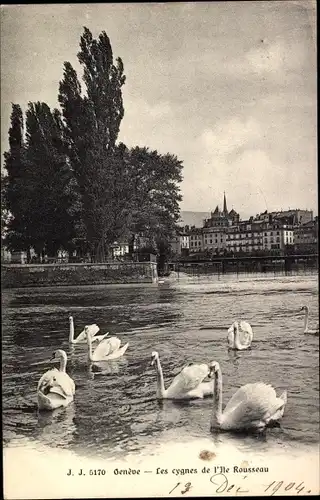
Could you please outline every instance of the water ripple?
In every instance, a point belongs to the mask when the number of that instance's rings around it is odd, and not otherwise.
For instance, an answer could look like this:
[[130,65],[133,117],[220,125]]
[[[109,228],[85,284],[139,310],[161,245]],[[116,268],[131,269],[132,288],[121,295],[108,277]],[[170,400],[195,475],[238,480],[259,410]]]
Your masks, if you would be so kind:
[[[318,315],[318,282],[315,276],[249,278],[227,276],[211,280],[181,275],[181,279],[156,287],[102,287],[61,289],[5,290],[3,294],[2,338],[3,342],[3,442],[22,442],[27,437],[51,447],[59,446],[81,453],[122,457],[129,452],[142,454],[156,442],[161,443],[176,439],[185,440],[198,437],[210,437],[209,424],[212,404],[210,399],[184,402],[164,401],[159,403],[156,399],[156,378],[154,369],[150,364],[152,350],[159,351],[166,387],[183,366],[190,362],[209,362],[215,359],[219,361],[223,372],[224,402],[243,384],[261,380],[272,384],[278,393],[287,388],[288,402],[281,428],[272,430],[265,438],[242,437],[241,447],[254,446],[263,452],[268,443],[299,445],[318,442],[319,422],[319,390],[318,369],[319,338],[303,335],[303,317],[298,314],[303,304],[310,305],[311,323],[316,322]],[[76,395],[73,405],[46,415],[39,414],[36,405],[36,385],[42,373],[50,367],[49,359],[53,351],[60,347],[68,353],[68,371],[76,382]],[[89,323],[98,323],[102,332],[108,331],[130,345],[125,358],[109,363],[88,363],[86,345],[68,346],[68,317],[74,315],[76,333]],[[254,332],[254,340],[251,350],[243,352],[228,351],[226,344],[227,329],[237,318],[251,322]]]

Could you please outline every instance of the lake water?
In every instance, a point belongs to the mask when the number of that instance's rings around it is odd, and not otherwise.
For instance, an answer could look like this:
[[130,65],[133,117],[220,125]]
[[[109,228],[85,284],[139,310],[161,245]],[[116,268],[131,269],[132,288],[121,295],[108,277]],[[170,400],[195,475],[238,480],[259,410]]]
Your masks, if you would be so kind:
[[[160,403],[155,399],[156,383],[155,370],[150,364],[152,350],[159,351],[166,386],[184,365],[190,362],[219,361],[223,375],[223,396],[225,404],[238,387],[249,382],[261,381],[273,384],[278,394],[287,388],[288,402],[280,428],[270,429],[264,437],[221,435],[217,438],[233,445],[240,450],[253,449],[262,454],[270,447],[295,450],[317,446],[319,439],[319,337],[303,336],[303,316],[297,312],[304,304],[310,307],[310,324],[318,323],[318,276],[249,276],[191,277],[181,274],[178,279],[151,286],[114,286],[51,288],[4,290],[2,295],[3,391],[3,440],[6,447],[46,447],[56,450],[60,448],[81,456],[120,459],[130,455],[141,456],[153,453],[156,448],[170,443],[206,439],[213,440],[209,430],[211,398],[180,403],[169,401]],[[37,413],[36,385],[41,375],[52,366],[46,362],[57,348],[63,348],[68,354],[67,370],[76,383],[75,401],[68,407],[51,413]],[[74,316],[76,335],[86,324],[97,323],[103,333],[119,336],[123,343],[129,342],[127,353],[122,359],[96,366],[88,362],[86,345],[68,346],[69,314]],[[250,321],[255,334],[251,350],[242,352],[227,351],[226,339],[227,329],[238,318]]]

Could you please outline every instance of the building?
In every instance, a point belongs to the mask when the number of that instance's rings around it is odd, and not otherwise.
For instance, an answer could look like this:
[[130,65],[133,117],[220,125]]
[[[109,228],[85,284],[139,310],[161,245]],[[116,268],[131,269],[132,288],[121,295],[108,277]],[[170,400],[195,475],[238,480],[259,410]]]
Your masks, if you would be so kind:
[[227,229],[226,242],[226,247],[228,252],[238,253],[239,252],[253,253],[261,251],[280,250],[284,250],[287,245],[293,245],[294,241],[293,227],[287,224],[283,224],[278,221],[273,222],[257,221],[252,218],[247,221],[243,221],[236,225],[232,226]]
[[191,253],[203,251],[203,232],[202,228],[197,228],[193,226],[190,228],[189,237],[189,249]]
[[224,192],[223,207],[222,211],[219,210],[218,204],[215,209],[211,214],[210,218],[205,219],[203,227],[208,228],[212,228],[227,227],[231,225],[239,222],[240,218],[238,214],[233,208],[229,213],[227,207],[226,196]]
[[185,226],[180,235],[172,245],[175,252],[181,254],[183,249],[188,250],[190,254],[202,252],[213,254],[230,253],[235,254],[239,253],[256,254],[267,252],[281,253],[296,249],[310,251],[310,249],[317,250],[318,236],[318,221],[313,221],[313,211],[296,209],[284,211],[264,212],[242,222],[239,215],[234,209],[228,211],[227,206],[226,195],[224,194],[222,211],[218,205],[209,218],[205,219],[202,228],[193,226]]
[[190,247],[190,241],[189,230],[189,226],[185,226],[184,231],[183,229],[179,235],[180,237],[180,243],[181,251],[184,250],[188,250]]
[[314,217],[316,218],[313,220],[297,226],[294,229],[294,245],[295,251],[300,253],[309,252],[317,252],[318,248],[318,217]]
[[228,229],[227,227],[203,227],[203,250],[212,252],[213,253],[219,253],[226,248],[226,236]]
[[261,220],[267,221],[276,220],[285,220],[292,225],[304,224],[313,220],[313,212],[309,210],[290,209],[285,211],[278,211],[268,212],[266,211],[256,216],[256,219]]

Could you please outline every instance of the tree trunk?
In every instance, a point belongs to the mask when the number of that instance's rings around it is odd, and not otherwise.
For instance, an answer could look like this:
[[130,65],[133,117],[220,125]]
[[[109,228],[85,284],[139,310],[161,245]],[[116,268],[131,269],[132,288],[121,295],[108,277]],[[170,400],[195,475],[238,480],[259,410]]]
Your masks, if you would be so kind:
[[104,239],[102,238],[99,242],[97,246],[96,252],[95,259],[96,262],[100,262],[102,263],[106,261],[105,247],[104,243]]
[[27,249],[27,263],[30,263],[31,261],[31,251],[29,246]]
[[130,238],[129,240],[128,251],[131,257],[134,252],[135,234],[133,233]]

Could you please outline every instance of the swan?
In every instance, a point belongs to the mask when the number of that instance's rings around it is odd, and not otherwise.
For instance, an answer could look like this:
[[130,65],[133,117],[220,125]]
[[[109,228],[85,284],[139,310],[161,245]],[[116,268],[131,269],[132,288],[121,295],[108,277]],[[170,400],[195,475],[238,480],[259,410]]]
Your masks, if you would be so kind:
[[309,307],[307,306],[303,306],[300,310],[305,312],[304,321],[304,334],[319,335],[319,326],[318,326],[314,329],[310,329],[308,328],[309,318]]
[[53,353],[51,360],[60,360],[60,365],[59,370],[56,368],[49,370],[43,374],[38,383],[37,389],[38,405],[39,410],[53,410],[59,407],[66,406],[73,401],[75,390],[75,384],[71,377],[66,373],[67,355],[64,350],[59,349]]
[[92,344],[93,340],[90,334],[88,326],[85,326],[85,332],[88,348],[88,352],[90,361],[106,361],[116,359],[124,355],[128,347],[128,343],[121,347],[121,341],[116,337],[111,337],[107,339],[100,341],[97,347],[92,352]]
[[[74,323],[73,318],[71,315],[69,318],[69,342],[73,344],[83,343],[87,343],[85,331],[84,330],[79,334],[77,338],[74,338]],[[101,341],[110,333],[108,332],[103,335],[96,335],[97,331],[98,333],[100,329],[97,324],[91,324],[93,325],[88,325],[89,332],[92,338],[92,341]]]
[[275,390],[272,386],[260,382],[247,384],[238,389],[228,402],[222,413],[222,373],[218,362],[213,362],[214,378],[213,409],[211,417],[210,430],[240,431],[243,430],[262,430],[276,422],[282,418],[287,400],[287,391],[284,391],[280,397],[277,397]]
[[202,382],[207,376],[211,379],[212,373],[211,365],[205,364],[190,364],[183,368],[181,372],[177,375],[176,375],[168,389],[165,389],[162,369],[158,352],[153,351],[151,356],[152,358],[151,365],[154,365],[156,369],[157,379],[157,390],[156,394],[158,399],[190,399],[203,398],[213,394],[213,387],[211,382]]
[[248,322],[244,321],[235,321],[228,330],[227,340],[229,348],[233,349],[240,350],[248,349],[251,345],[253,338],[253,332],[251,326]]

